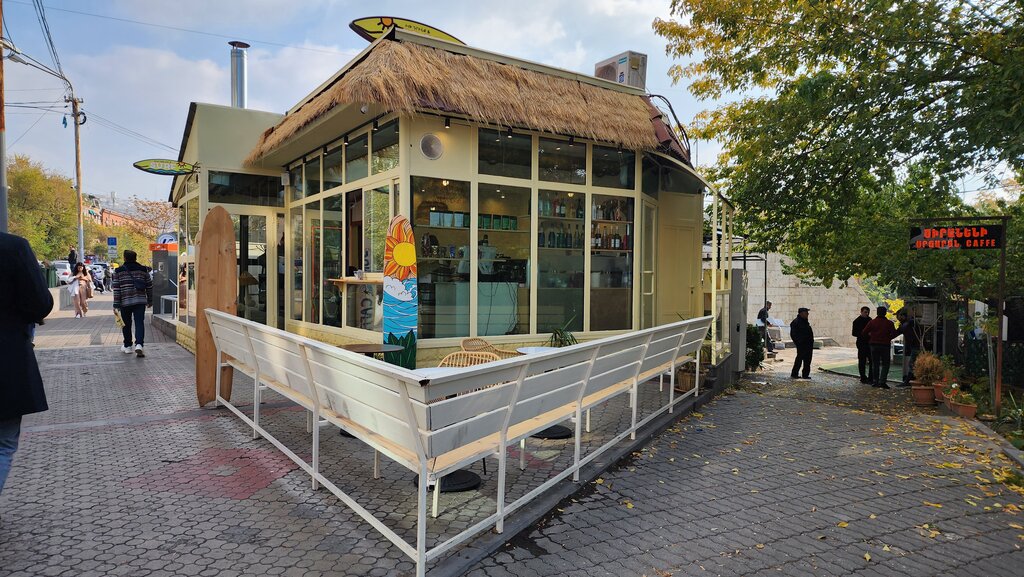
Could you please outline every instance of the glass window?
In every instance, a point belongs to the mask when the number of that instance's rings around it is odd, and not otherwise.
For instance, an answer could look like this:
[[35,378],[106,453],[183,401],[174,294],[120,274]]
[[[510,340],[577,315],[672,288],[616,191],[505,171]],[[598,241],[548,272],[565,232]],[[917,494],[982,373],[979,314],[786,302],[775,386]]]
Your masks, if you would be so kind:
[[293,189],[292,200],[294,201],[300,199],[304,196],[303,192],[302,173],[302,165],[301,163],[289,170],[289,180],[290,184]]
[[[368,272],[382,272],[387,225],[389,221],[389,209],[388,186],[365,191],[359,189],[346,193],[347,227],[346,227],[348,275],[353,275],[356,269]],[[347,287],[347,325],[354,327],[377,331],[381,329],[382,315],[382,294],[377,286],[369,285],[353,285]]]
[[590,331],[632,329],[632,290],[634,227],[634,199],[602,195],[592,195],[591,272],[590,286],[591,304]]
[[321,286],[322,280],[320,262],[320,252],[322,237],[320,214],[320,201],[305,204],[306,247],[305,260],[305,275],[306,281],[304,285],[305,317],[305,322],[320,323],[320,309]]
[[293,235],[290,247],[291,254],[289,260],[291,264],[292,277],[291,290],[291,313],[292,319],[301,321],[303,317],[303,211],[302,207],[291,208],[291,230]]
[[479,159],[478,172],[484,174],[529,179],[531,178],[531,159],[532,137],[529,135],[509,133],[508,132],[481,128],[478,135],[479,139],[478,150]]
[[342,163],[343,165],[343,151],[341,147],[328,152],[324,158],[323,189],[326,191],[343,184]]
[[470,275],[470,259],[472,255],[469,244],[470,186],[468,182],[414,176],[411,180],[412,192],[413,227],[417,237],[419,318],[419,338],[460,337],[469,335]]
[[187,201],[179,207],[179,219],[178,234],[179,238],[178,285],[177,320],[182,323],[187,323],[188,297],[188,277],[189,247],[190,243],[188,235]]
[[549,190],[540,190],[538,194],[538,217],[539,229],[535,235],[538,248],[538,302],[537,317],[539,334],[546,334],[558,329],[578,331],[583,329],[584,273],[585,212],[583,194]]
[[479,187],[478,275],[478,303],[477,334],[481,336],[511,334],[528,334],[530,329],[530,291],[527,280],[530,263],[531,242],[530,217],[531,189],[527,188],[480,183]]
[[306,160],[304,174],[305,196],[311,196],[321,192],[320,159],[320,155],[314,157]]
[[345,164],[345,183],[352,182],[364,178],[368,176],[368,134],[363,134],[359,136],[351,139],[349,144],[345,148],[346,161]]
[[399,160],[399,145],[398,120],[396,119],[381,126],[372,135],[373,152],[372,161],[372,173],[375,174],[389,170],[398,166]]
[[265,206],[284,206],[284,190],[280,183],[280,177],[213,171],[209,171],[209,202]]
[[267,323],[267,268],[266,217],[247,215],[231,215],[237,248],[238,273],[237,282],[238,294],[236,312],[237,316],[263,324]]
[[344,265],[344,256],[342,252],[342,241],[344,229],[344,221],[343,217],[344,199],[343,194],[337,194],[324,199],[323,208],[323,219],[324,223],[323,234],[323,310],[322,321],[324,325],[342,327],[342,295],[339,287],[329,280],[345,276]]
[[633,189],[635,178],[635,153],[631,151],[593,145],[593,186],[597,186],[614,188]]
[[658,197],[659,188],[660,168],[659,164],[647,156],[642,157],[642,169],[641,188],[642,192],[654,198]]
[[544,138],[539,138],[539,180],[546,181],[582,185],[586,185],[586,146],[582,144],[569,144],[570,141]]

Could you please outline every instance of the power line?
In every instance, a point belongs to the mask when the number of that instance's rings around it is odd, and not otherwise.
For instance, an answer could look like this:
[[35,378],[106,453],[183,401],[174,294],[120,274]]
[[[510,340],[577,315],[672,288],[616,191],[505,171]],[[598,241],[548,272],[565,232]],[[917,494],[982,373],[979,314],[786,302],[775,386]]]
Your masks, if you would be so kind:
[[55,69],[62,77],[65,76],[53,40],[48,24],[45,13],[45,9],[41,0],[33,0],[33,5],[35,9],[39,23],[49,52],[55,66]]
[[18,143],[23,138],[36,126],[49,111],[45,109],[32,124],[20,135],[9,145],[8,149],[13,149]]
[[[293,45],[263,40],[237,35],[228,35],[167,25],[99,14],[68,9],[51,7],[50,10],[132,24],[189,33],[230,40],[244,40],[250,43],[281,47],[330,54],[347,54],[340,51],[327,49]],[[27,2],[16,0],[8,0],[9,2],[19,4],[27,4]]]
[[178,152],[177,148],[123,126],[92,111],[83,109],[83,112],[96,123],[122,135],[150,145],[163,148],[173,152]]

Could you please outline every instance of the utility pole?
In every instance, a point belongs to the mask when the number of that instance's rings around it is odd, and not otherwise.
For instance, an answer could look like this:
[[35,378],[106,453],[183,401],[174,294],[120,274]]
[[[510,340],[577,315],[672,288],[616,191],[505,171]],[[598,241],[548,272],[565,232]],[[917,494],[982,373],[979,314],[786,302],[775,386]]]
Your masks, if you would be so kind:
[[[8,190],[6,168],[7,170],[5,116],[4,81],[3,58],[2,49],[0,49],[0,232],[4,233],[8,232]],[[0,23],[3,19],[2,0],[0,0]]]
[[69,97],[64,98],[66,101],[71,103],[74,126],[75,156],[76,185],[78,201],[78,253],[81,260],[85,263],[84,240],[83,194],[82,183],[81,156],[80,137],[80,124],[81,126],[79,106],[83,101],[75,97],[72,91]]

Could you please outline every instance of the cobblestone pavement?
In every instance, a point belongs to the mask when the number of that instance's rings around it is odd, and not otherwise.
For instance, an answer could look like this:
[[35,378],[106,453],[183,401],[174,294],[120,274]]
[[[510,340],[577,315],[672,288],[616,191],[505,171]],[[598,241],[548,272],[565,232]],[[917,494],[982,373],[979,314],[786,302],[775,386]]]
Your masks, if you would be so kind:
[[[51,409],[25,418],[21,446],[0,502],[0,575],[337,575],[341,576],[392,575],[413,569],[412,561],[326,490],[312,491],[308,475],[225,409],[196,408],[193,355],[173,343],[151,344],[144,359],[122,354],[116,346],[61,349],[36,348]],[[415,487],[412,473],[387,459],[381,459],[381,479],[372,479],[373,452],[356,440],[340,438],[333,428],[325,428],[321,444],[321,472],[408,541],[415,541]],[[478,460],[470,468],[483,476],[481,490],[442,495],[438,519],[428,519],[427,535],[433,545],[472,525],[495,511],[497,486],[494,462],[485,474]],[[571,441],[529,439],[523,472],[518,468],[519,448],[509,449],[509,500],[518,498],[565,468],[574,456]],[[280,440],[308,461],[312,449],[303,410],[268,391],[260,422]],[[593,412],[594,431],[582,438],[583,455],[630,423],[626,395]],[[638,407],[641,418],[663,402],[668,393],[655,382],[643,389]],[[252,382],[236,376],[234,403],[251,415]],[[38,335],[54,328],[47,322]]]
[[[123,339],[121,330],[115,326],[112,310],[113,296],[111,290],[104,293],[94,292],[94,298],[89,300],[89,311],[85,318],[77,319],[73,308],[60,308],[61,293],[67,289],[61,287],[50,289],[54,299],[54,308],[46,319],[45,324],[37,327],[35,343],[36,348],[70,348],[102,345],[111,347],[120,346]],[[172,341],[150,325],[153,310],[148,308],[146,316],[146,345]]]
[[993,442],[963,420],[910,408],[907,391],[873,389],[852,378],[816,372],[810,382],[789,380],[790,356],[784,360],[744,381],[740,391],[722,397],[682,421],[529,528],[467,573],[475,577],[558,575],[568,577],[604,575],[666,577],[673,575],[776,576],[1017,576],[1024,565],[1024,492],[1022,481]]

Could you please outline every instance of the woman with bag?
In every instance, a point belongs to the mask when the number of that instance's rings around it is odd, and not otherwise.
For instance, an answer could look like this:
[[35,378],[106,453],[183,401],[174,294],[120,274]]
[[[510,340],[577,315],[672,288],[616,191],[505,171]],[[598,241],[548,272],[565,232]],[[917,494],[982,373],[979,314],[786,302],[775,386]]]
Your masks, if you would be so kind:
[[91,298],[92,279],[84,264],[78,263],[74,266],[73,276],[69,288],[75,306],[76,318],[84,318],[88,310],[87,298]]

